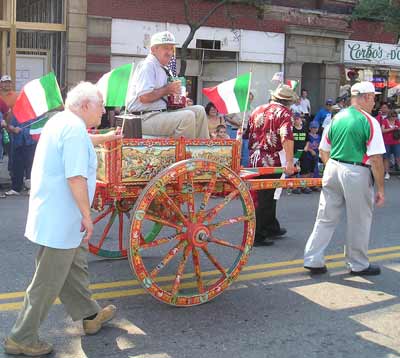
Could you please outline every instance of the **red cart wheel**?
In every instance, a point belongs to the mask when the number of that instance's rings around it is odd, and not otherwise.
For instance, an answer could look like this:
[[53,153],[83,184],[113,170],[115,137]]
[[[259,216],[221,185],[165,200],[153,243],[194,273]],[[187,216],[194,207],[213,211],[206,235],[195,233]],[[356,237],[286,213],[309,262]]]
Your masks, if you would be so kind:
[[133,206],[133,202],[123,199],[121,200],[116,200],[105,205],[103,209],[93,217],[94,229],[94,233],[89,243],[89,250],[92,254],[106,258],[118,259],[127,257],[127,251],[124,237],[128,234],[130,218],[130,212]]
[[[245,183],[230,169],[211,161],[198,159],[189,159],[175,164],[161,172],[148,183],[135,203],[132,220],[128,254],[130,263],[139,280],[148,292],[157,299],[175,306],[192,306],[207,302],[223,292],[232,283],[248,260],[254,239],[255,223],[255,214],[252,199]],[[142,240],[148,230],[156,224],[162,225],[159,233],[150,240]],[[162,211],[156,204],[162,202]],[[229,192],[225,197],[223,192]]]

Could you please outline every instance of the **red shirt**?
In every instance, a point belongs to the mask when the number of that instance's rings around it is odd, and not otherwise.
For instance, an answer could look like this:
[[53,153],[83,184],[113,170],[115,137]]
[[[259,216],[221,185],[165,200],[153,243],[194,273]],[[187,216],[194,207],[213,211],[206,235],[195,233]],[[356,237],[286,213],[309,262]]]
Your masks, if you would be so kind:
[[279,152],[283,150],[282,139],[293,140],[292,123],[292,112],[284,106],[276,102],[271,103],[257,107],[253,112],[249,120],[249,153],[251,166],[256,167],[266,167],[281,166]]
[[[393,136],[393,131],[388,132],[384,133],[383,134],[384,143],[387,145],[392,145],[399,144],[400,142],[400,141],[394,139]],[[392,126],[390,124],[388,119],[383,119],[382,121],[382,125],[384,129],[392,128]],[[396,119],[394,122],[394,126],[398,127],[400,130],[400,121]]]

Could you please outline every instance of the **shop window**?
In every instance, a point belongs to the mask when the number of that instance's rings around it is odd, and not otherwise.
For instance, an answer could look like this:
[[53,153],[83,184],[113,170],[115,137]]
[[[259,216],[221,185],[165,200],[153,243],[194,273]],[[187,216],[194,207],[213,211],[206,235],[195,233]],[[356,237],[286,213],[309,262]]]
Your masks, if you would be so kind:
[[16,0],[16,20],[20,22],[33,22],[44,23],[63,24],[64,22],[65,0]]

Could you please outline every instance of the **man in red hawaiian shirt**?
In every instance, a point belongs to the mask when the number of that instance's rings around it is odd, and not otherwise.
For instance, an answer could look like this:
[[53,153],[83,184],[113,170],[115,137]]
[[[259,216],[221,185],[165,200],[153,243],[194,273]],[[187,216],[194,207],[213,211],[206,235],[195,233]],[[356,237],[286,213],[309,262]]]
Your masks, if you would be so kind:
[[[289,106],[295,101],[296,95],[294,91],[287,85],[280,85],[275,91],[271,93],[271,103],[257,107],[252,114],[249,121],[249,161],[252,167],[278,167],[285,166],[285,170],[286,174],[290,175],[294,173],[293,160],[293,150],[292,113]],[[256,212],[256,221],[255,246],[266,246],[274,244],[270,239],[278,239],[286,233],[286,229],[281,228],[276,216],[276,201],[274,197],[274,190],[263,190],[257,192],[258,196]],[[275,175],[261,176],[261,178],[279,178],[280,174]]]

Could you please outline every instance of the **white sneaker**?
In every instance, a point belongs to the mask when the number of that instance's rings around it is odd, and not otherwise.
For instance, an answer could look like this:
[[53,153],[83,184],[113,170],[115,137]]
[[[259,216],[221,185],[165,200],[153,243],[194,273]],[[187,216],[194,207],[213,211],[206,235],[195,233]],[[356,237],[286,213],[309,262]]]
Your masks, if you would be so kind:
[[386,171],[384,178],[385,180],[389,180],[390,178],[390,174],[387,172]]
[[5,191],[5,195],[10,196],[19,196],[20,194],[20,193],[16,191],[11,189],[12,190],[10,190],[6,192]]

